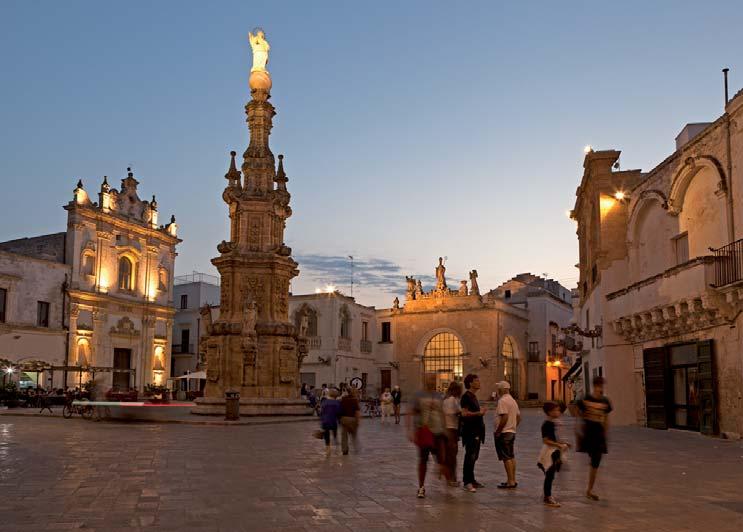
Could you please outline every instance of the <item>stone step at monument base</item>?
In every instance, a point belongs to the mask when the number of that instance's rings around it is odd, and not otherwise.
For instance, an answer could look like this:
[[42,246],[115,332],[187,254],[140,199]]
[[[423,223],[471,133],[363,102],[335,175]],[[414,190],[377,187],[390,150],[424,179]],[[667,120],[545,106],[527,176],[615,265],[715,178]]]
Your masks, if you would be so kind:
[[[312,415],[313,411],[306,400],[302,399],[262,398],[254,398],[240,397],[240,416],[275,416],[284,415],[291,416]],[[191,413],[202,415],[207,415],[224,416],[226,411],[226,403],[224,398],[203,398],[196,398],[196,406],[192,408]]]

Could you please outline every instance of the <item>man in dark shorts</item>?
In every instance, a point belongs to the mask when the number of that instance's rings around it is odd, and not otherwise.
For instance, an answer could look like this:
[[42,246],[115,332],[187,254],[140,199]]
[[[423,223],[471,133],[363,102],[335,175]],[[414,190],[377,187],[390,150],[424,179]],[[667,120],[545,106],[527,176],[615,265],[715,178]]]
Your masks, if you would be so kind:
[[497,488],[506,489],[514,489],[518,486],[515,478],[516,472],[516,465],[514,447],[517,427],[521,422],[520,410],[516,401],[510,394],[510,382],[502,381],[496,384],[499,398],[494,422],[495,426],[494,438],[498,459],[503,462],[507,477],[507,481],[499,484]]
[[605,381],[602,377],[598,376],[593,379],[593,391],[577,402],[578,409],[582,420],[582,433],[578,434],[577,451],[587,453],[590,458],[590,468],[588,486],[585,497],[598,502],[599,498],[593,491],[598,469],[601,463],[602,455],[608,453],[606,434],[608,423],[608,415],[612,410],[612,406],[609,400],[603,393]]
[[462,441],[465,451],[463,466],[463,479],[464,489],[470,492],[474,492],[485,486],[475,480],[474,471],[475,464],[478,458],[481,444],[484,440],[485,433],[484,416],[487,408],[481,408],[476,393],[480,388],[479,376],[469,373],[464,380],[464,385],[467,390],[461,397]]

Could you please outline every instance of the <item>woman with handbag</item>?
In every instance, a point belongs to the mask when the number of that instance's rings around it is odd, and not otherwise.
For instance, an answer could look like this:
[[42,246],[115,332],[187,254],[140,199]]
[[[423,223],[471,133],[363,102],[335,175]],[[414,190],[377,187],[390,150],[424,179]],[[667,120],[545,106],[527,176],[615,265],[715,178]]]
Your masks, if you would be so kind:
[[419,488],[417,494],[418,498],[425,498],[425,480],[429,455],[434,454],[445,477],[449,480],[448,471],[443,462],[444,452],[445,431],[441,398],[439,394],[433,391],[427,391],[418,393],[415,399],[412,414],[408,419],[410,438],[418,448],[419,453],[418,472]]

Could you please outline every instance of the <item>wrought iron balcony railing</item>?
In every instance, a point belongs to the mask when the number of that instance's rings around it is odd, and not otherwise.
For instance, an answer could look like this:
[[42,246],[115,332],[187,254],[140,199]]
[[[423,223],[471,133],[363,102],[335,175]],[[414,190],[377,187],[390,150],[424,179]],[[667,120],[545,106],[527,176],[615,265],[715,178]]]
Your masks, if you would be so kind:
[[718,249],[710,249],[714,252],[715,260],[715,287],[720,287],[741,281],[743,281],[743,239],[739,239]]

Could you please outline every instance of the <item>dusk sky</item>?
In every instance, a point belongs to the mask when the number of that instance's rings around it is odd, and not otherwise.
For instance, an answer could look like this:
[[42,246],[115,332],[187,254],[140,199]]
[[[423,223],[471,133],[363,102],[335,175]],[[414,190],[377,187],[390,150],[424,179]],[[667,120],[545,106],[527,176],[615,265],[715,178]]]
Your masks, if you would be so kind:
[[272,102],[277,110],[270,144],[274,154],[284,153],[294,216],[288,220],[286,238],[302,271],[291,290],[303,294],[331,282],[347,293],[350,279],[349,255],[355,256],[357,301],[387,307],[395,294],[404,295],[404,275],[431,276],[438,257],[444,255],[452,288],[476,267],[483,292],[520,272],[545,273],[573,289],[577,280],[577,242],[574,223],[566,217],[582,174],[583,146],[622,149],[621,168],[650,169],[674,151],[674,139],[686,122],[714,121],[723,111],[722,67],[731,67],[731,95],[743,85],[742,3],[736,2],[314,2],[44,2],[3,0],[0,4],[0,177],[3,193],[0,240],[64,231],[67,203],[79,178],[90,193],[97,193],[104,174],[116,188],[131,164],[145,200],[156,193],[162,222],[174,213],[180,226],[176,273],[211,272],[217,243],[228,236],[227,208],[221,198],[230,149],[243,153],[249,140],[243,107],[250,98],[247,81],[252,59],[247,32],[257,26],[264,28],[271,47]]

